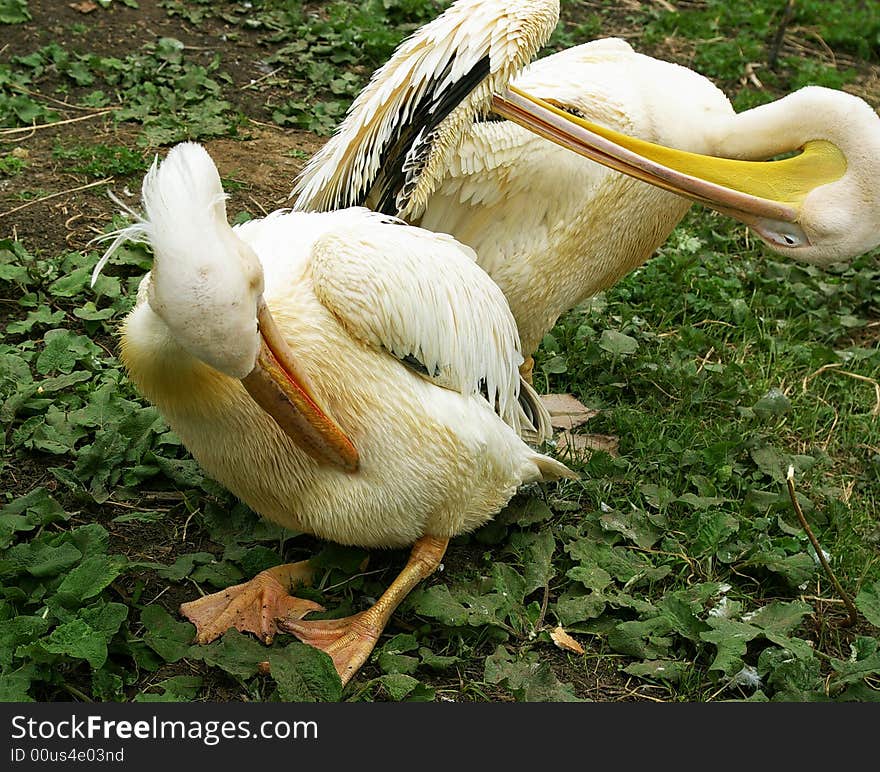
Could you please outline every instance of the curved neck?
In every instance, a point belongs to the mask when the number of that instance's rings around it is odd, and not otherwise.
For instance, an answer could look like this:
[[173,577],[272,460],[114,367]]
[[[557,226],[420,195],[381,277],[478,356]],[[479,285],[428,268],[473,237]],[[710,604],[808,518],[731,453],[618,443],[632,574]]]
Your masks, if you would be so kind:
[[713,155],[746,160],[765,160],[780,154],[797,150],[810,141],[827,140],[845,152],[843,126],[851,127],[853,119],[858,119],[862,112],[857,98],[845,93],[817,87],[808,87],[774,101],[725,118],[708,131],[712,139]]

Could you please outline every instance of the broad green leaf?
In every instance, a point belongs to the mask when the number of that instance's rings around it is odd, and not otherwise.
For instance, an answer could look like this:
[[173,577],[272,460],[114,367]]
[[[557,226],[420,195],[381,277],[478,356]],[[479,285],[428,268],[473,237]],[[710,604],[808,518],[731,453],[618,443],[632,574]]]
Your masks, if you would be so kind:
[[675,501],[684,503],[696,510],[706,510],[713,507],[717,507],[725,503],[726,499],[714,496],[699,496],[693,493],[686,493],[681,496],[676,498]]
[[57,590],[57,597],[59,601],[68,606],[80,603],[99,594],[106,587],[121,573],[125,564],[125,558],[118,556],[111,557],[105,554],[99,554],[85,559],[68,573]]
[[[75,565],[83,557],[82,552],[66,540],[57,546],[43,542],[35,542],[16,545],[9,549],[4,560],[0,564],[8,563],[14,573],[26,572],[35,578],[45,578],[55,576]],[[4,573],[0,568],[0,574]]]
[[146,511],[142,512],[136,512],[128,513],[115,517],[112,522],[124,524],[131,523],[139,524],[140,523],[153,523],[160,522],[166,518],[168,513],[164,511]]
[[536,590],[547,586],[555,575],[553,560],[556,548],[556,542],[552,533],[548,530],[542,530],[536,533],[528,532],[515,533],[509,538],[510,546],[521,559],[524,567],[524,598]]
[[385,689],[392,700],[397,701],[401,701],[411,694],[419,685],[418,680],[404,673],[392,673],[382,676],[378,679]]
[[17,24],[29,21],[32,17],[28,8],[27,0],[0,0],[0,23],[7,24]]
[[766,633],[774,633],[782,636],[786,636],[800,625],[803,617],[812,614],[812,608],[803,601],[796,601],[788,602],[774,601],[751,614],[747,620],[749,624],[759,628]]
[[746,653],[748,642],[760,635],[760,631],[757,627],[721,617],[708,617],[707,622],[712,629],[700,634],[701,639],[717,646],[717,652],[715,658],[709,667],[710,670],[719,670],[730,677],[743,667],[742,656]]
[[700,635],[710,629],[706,622],[700,618],[690,604],[679,595],[674,593],[664,597],[658,604],[662,614],[672,629],[680,635],[695,643],[700,641]]
[[114,308],[108,307],[99,310],[92,301],[88,301],[83,306],[73,310],[74,316],[85,321],[102,321],[112,318],[116,312]]
[[415,636],[409,633],[401,633],[393,637],[382,646],[380,651],[384,653],[393,654],[398,654],[413,651],[418,648],[418,642]]
[[496,518],[500,522],[507,524],[514,523],[523,527],[546,521],[553,517],[553,513],[549,506],[541,499],[533,496],[523,499],[519,497],[512,500],[508,505]]
[[47,332],[44,337],[45,345],[36,362],[37,371],[42,374],[48,374],[53,372],[70,373],[78,362],[92,359],[101,356],[101,349],[88,338],[66,329],[54,329]]
[[150,605],[143,609],[141,616],[141,621],[146,629],[143,638],[144,642],[164,659],[168,662],[175,662],[188,655],[190,647],[195,638],[195,627],[188,622],[178,622],[160,606]]
[[224,561],[232,561],[240,566],[246,577],[252,577],[264,570],[277,566],[282,562],[278,549],[274,549],[260,545],[249,547],[241,545],[234,545],[226,548],[223,555]]
[[92,628],[82,619],[75,619],[58,627],[46,638],[35,643],[49,653],[61,654],[76,658],[87,660],[93,669],[102,667],[107,657],[107,642],[105,636]]
[[594,592],[586,595],[575,595],[567,593],[561,596],[555,603],[555,612],[562,626],[569,626],[576,623],[596,618],[606,610],[607,600],[601,592]]
[[129,700],[124,691],[125,683],[121,676],[105,668],[92,672],[92,676],[91,687],[94,698],[102,702],[128,702]]
[[793,657],[790,652],[774,647],[770,647],[761,652],[758,658],[758,671],[765,678],[767,689],[773,696],[773,701],[799,702],[828,701],[825,691],[825,680],[822,674],[820,663],[816,657],[804,658]]
[[220,668],[239,680],[243,680],[255,676],[259,669],[257,665],[267,659],[267,647],[252,636],[244,634],[231,627],[219,640],[207,645],[193,647],[187,656],[204,661],[207,664]]
[[516,661],[513,656],[504,645],[499,645],[493,653],[485,658],[484,677],[487,683],[498,684],[506,680],[512,688],[518,688],[522,686],[531,670],[531,663]]
[[880,675],[880,643],[877,639],[861,637],[853,647],[853,657],[848,661],[832,659],[831,664],[837,674],[834,680],[835,688],[843,685],[857,683],[869,678],[876,680]]
[[41,680],[38,665],[31,663],[20,668],[6,672],[0,672],[0,703],[27,702],[35,702],[34,698],[30,695],[29,690],[34,680]]
[[32,641],[42,635],[48,630],[50,623],[44,618],[40,616],[28,616],[22,615],[3,621],[0,625],[0,670],[12,663],[15,651],[19,645]]
[[18,531],[30,531],[37,527],[66,520],[70,517],[59,504],[52,498],[44,487],[39,487],[27,494],[12,501],[0,510],[0,548],[6,547],[11,543],[13,534]]
[[199,584],[208,584],[218,588],[225,588],[242,582],[245,578],[242,572],[234,565],[226,560],[221,562],[212,562],[201,566],[195,569],[191,575],[192,579]]
[[29,382],[21,387],[0,406],[0,422],[9,424],[24,406],[33,406],[33,398],[44,399],[48,395],[57,391],[66,389],[78,383],[90,380],[92,376],[89,372],[76,372],[45,379],[38,382]]
[[418,657],[401,654],[382,652],[377,656],[377,662],[381,670],[387,674],[405,674],[410,675],[415,672],[418,668],[420,661]]
[[211,553],[205,552],[200,552],[196,553],[189,553],[181,556],[170,566],[158,570],[158,573],[161,578],[169,581],[180,581],[191,573],[196,565],[201,565],[212,562],[216,557]]
[[151,686],[151,688],[163,689],[163,693],[147,693],[143,692],[135,696],[134,701],[151,703],[162,702],[187,702],[195,699],[203,683],[203,678],[196,676],[179,675],[166,679]]
[[104,527],[97,523],[92,523],[79,527],[69,532],[69,539],[81,552],[84,559],[94,556],[103,554],[107,552],[109,547],[109,533]]
[[649,505],[656,509],[663,509],[676,498],[668,488],[654,484],[642,484],[639,488]]
[[274,648],[269,649],[267,658],[270,664],[270,672],[277,685],[280,698],[286,702],[335,702],[341,698],[342,684],[329,655],[313,647],[294,642],[282,649]]
[[406,600],[408,607],[413,613],[435,619],[443,624],[451,626],[461,626],[467,624],[468,618],[468,613],[464,605],[452,597],[448,587],[444,584],[437,584],[424,589],[418,588],[409,594]]
[[105,603],[99,601],[96,605],[81,610],[79,615],[89,626],[108,640],[119,630],[123,622],[127,619],[129,611],[128,607],[122,604],[114,602]]
[[48,290],[50,294],[57,297],[68,298],[73,297],[83,292],[89,287],[91,276],[91,267],[83,266],[76,269],[70,273],[60,277],[49,285]]
[[624,512],[613,510],[603,513],[600,519],[600,523],[603,528],[620,533],[639,547],[648,548],[654,545],[662,535],[660,530],[654,527],[642,511],[630,509]]
[[505,685],[518,700],[530,702],[540,702],[545,701],[558,702],[579,701],[573,692],[571,685],[559,682],[546,660],[541,660],[537,652],[528,652],[522,657],[514,657],[503,645],[499,645],[493,653],[485,659],[484,679],[489,683]]
[[790,401],[780,389],[776,388],[772,388],[760,399],[754,404],[752,408],[757,416],[765,420],[788,413],[792,408]]
[[6,333],[9,335],[28,333],[36,326],[56,326],[64,321],[65,317],[65,313],[60,310],[53,312],[49,306],[43,305],[34,310],[29,312],[24,320],[15,321],[6,326]]
[[621,623],[615,626],[608,636],[608,643],[615,651],[642,659],[661,659],[666,657],[672,644],[672,638],[668,636],[672,629],[668,620],[663,617],[660,616],[645,620],[633,620]]
[[586,588],[597,592],[606,589],[612,582],[612,578],[609,573],[596,564],[583,563],[568,570],[566,576],[571,579],[580,583]]
[[816,573],[816,562],[806,553],[783,556],[771,553],[759,553],[749,558],[749,563],[763,567],[780,575],[786,579],[791,586],[796,587],[809,580]]
[[714,554],[724,541],[739,529],[739,521],[730,514],[718,511],[704,514],[700,519],[692,549],[695,555],[707,555]]
[[616,330],[607,329],[603,331],[599,341],[599,347],[608,352],[616,356],[634,354],[638,349],[639,345],[637,340]]
[[169,459],[155,453],[150,453],[144,459],[151,463],[155,463],[166,476],[173,482],[182,487],[198,488],[202,485],[205,475],[196,461],[192,459]]
[[525,582],[522,576],[512,567],[503,563],[495,563],[492,568],[493,581],[496,592],[500,594],[509,605],[521,604],[525,595]]
[[521,699],[526,702],[579,702],[584,701],[577,697],[571,684],[559,681],[552,669],[549,662],[545,660],[539,663],[531,676],[527,681]]
[[870,623],[875,627],[880,628],[880,580],[867,587],[863,587],[855,597],[854,602],[856,606]]
[[460,662],[461,658],[457,656],[437,655],[425,647],[420,647],[418,653],[424,666],[437,670],[445,670]]
[[665,659],[666,660],[650,660],[643,662],[633,663],[623,668],[624,672],[634,676],[676,683],[694,667],[691,663]]

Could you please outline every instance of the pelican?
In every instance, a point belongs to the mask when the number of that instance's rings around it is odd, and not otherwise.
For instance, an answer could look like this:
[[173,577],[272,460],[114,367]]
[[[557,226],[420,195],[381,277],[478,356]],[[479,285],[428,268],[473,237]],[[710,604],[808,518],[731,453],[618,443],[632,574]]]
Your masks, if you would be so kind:
[[[865,253],[880,243],[880,118],[865,101],[841,91],[809,86],[768,104],[737,114],[724,94],[708,79],[687,68],[639,54],[624,41],[611,38],[586,43],[533,62],[493,96],[490,108],[468,124],[442,125],[447,150],[417,190],[406,180],[407,152],[421,152],[407,138],[425,136],[422,113],[412,109],[412,101],[383,102],[392,74],[409,72],[410,85],[441,81],[441,71],[431,73],[412,59],[414,47],[398,49],[355,100],[336,132],[305,166],[292,191],[294,209],[319,211],[362,203],[431,230],[449,233],[475,250],[479,264],[501,286],[516,319],[529,378],[534,351],[562,313],[614,283],[647,260],[696,201],[745,222],[775,253],[823,266]],[[390,164],[374,164],[373,135],[398,138]],[[473,0],[469,5],[487,15],[502,13],[507,2]],[[444,37],[448,59],[459,62],[470,54],[467,49],[451,50],[456,40]],[[786,160],[767,160],[793,151],[798,155]]]
[[[304,618],[321,607],[288,592],[312,577],[307,561],[275,567],[244,583],[181,605],[181,612],[194,623],[199,643],[211,642],[232,626],[270,643],[281,629],[328,653],[345,684],[368,657],[393,612],[409,591],[438,567],[450,539],[490,521],[522,484],[576,477],[566,465],[534,449],[552,434],[549,414],[534,389],[520,375],[523,358],[515,322],[502,291],[477,264],[473,250],[448,235],[421,229],[365,207],[346,207],[323,213],[280,211],[230,228],[218,171],[203,146],[183,142],[147,172],[142,185],[143,218],[107,237],[116,237],[95,267],[93,280],[125,240],[146,241],[154,253],[153,267],[140,283],[135,306],[122,325],[120,356],[132,382],[159,410],[203,469],[264,518],[327,540],[370,548],[412,548],[406,566],[374,605],[357,615],[328,621]],[[462,131],[548,38],[558,18],[557,2],[512,0],[501,16],[485,17],[474,0],[461,0],[413,41],[431,72],[442,72],[441,81],[424,84],[411,108],[434,128],[406,141],[421,149],[399,166],[411,198],[428,191]],[[407,90],[407,72],[385,97]],[[457,57],[440,45],[447,35],[454,37]],[[394,151],[380,144],[375,150],[384,163]]]
[[520,437],[527,428],[546,435],[549,418],[536,394],[520,380],[521,355],[515,323],[502,292],[475,263],[473,251],[448,236],[420,229],[361,207],[326,213],[279,212],[231,228],[227,222],[223,190],[217,168],[202,145],[183,142],[146,173],[141,191],[145,217],[122,230],[96,268],[96,276],[117,246],[127,240],[147,241],[155,254],[151,270],[140,282],[136,304],[121,327],[121,359],[133,383],[159,410],[203,469],[266,519],[324,539],[366,547],[413,547],[407,565],[372,608],[350,617],[328,621],[302,618],[320,605],[289,595],[290,586],[310,579],[307,561],[275,567],[240,585],[182,605],[181,611],[195,624],[199,643],[212,641],[230,627],[255,633],[268,644],[280,628],[327,652],[346,683],[366,659],[395,608],[414,585],[437,569],[450,538],[485,524],[523,484],[574,476],[565,465],[533,449]]

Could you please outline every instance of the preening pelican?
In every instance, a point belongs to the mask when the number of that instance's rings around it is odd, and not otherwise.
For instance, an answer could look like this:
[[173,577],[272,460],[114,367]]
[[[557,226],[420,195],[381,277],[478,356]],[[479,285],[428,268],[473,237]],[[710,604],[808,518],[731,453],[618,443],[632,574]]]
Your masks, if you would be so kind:
[[391,614],[408,591],[437,568],[450,538],[486,523],[524,483],[574,476],[565,465],[527,446],[519,434],[530,428],[545,436],[550,420],[536,394],[520,378],[521,355],[515,323],[500,288],[475,264],[473,251],[452,239],[359,207],[327,213],[280,212],[233,227],[228,226],[221,180],[204,147],[184,142],[148,171],[141,188],[145,218],[122,231],[96,268],[96,276],[116,246],[128,239],[147,241],[155,252],[152,270],[140,282],[136,303],[122,327],[121,358],[135,386],[157,407],[204,470],[268,520],[342,544],[376,547],[413,547],[409,563],[373,607],[351,617],[332,621],[302,619],[319,605],[288,595],[290,585],[310,578],[306,562],[275,567],[248,582],[183,605],[180,610],[197,626],[199,642],[211,641],[233,626],[271,641],[279,627],[328,652],[345,683],[368,656]]
[[[147,240],[154,252],[153,268],[140,284],[137,303],[122,328],[121,358],[134,384],[154,403],[206,471],[265,518],[328,540],[371,548],[413,546],[408,564],[374,606],[350,618],[326,621],[302,618],[319,606],[287,594],[292,585],[310,579],[307,562],[275,567],[248,582],[183,605],[180,610],[196,625],[199,642],[210,642],[232,626],[270,642],[280,628],[329,653],[344,683],[361,667],[400,600],[438,566],[450,538],[481,526],[503,507],[521,484],[575,476],[565,465],[529,447],[551,436],[550,416],[535,391],[521,377],[522,354],[514,318],[501,290],[476,263],[473,251],[450,236],[413,227],[396,218],[358,206],[320,214],[283,211],[231,228],[227,223],[222,186],[215,165],[201,146],[184,142],[146,174],[142,190],[145,218],[120,232],[95,269],[96,274],[125,239]],[[462,0],[401,47],[439,79],[421,81],[405,69],[382,82],[378,96],[395,122],[404,103],[419,131],[376,135],[376,123],[360,128],[369,153],[335,157],[347,180],[368,179],[373,191],[393,190],[399,180],[409,201],[425,199],[473,117],[548,38],[558,18],[558,2],[512,0],[502,14],[487,18],[475,0]]]
[[[774,252],[821,265],[858,256],[880,243],[880,118],[865,101],[841,91],[810,86],[764,106],[736,114],[726,96],[706,78],[686,68],[639,54],[622,40],[604,38],[535,61],[493,97],[491,108],[460,128],[463,134],[449,144],[444,167],[433,174],[430,192],[411,197],[405,180],[382,169],[349,177],[336,158],[367,158],[372,151],[364,137],[379,127],[385,136],[420,136],[418,114],[403,105],[394,114],[379,107],[387,72],[406,70],[407,51],[400,48],[355,101],[337,131],[304,169],[293,189],[296,210],[320,210],[363,203],[437,232],[447,232],[475,249],[479,263],[503,289],[516,319],[525,356],[529,357],[562,313],[646,262],[696,200],[746,223]],[[507,2],[473,0],[485,16],[503,12]],[[413,79],[432,80],[432,76],[412,66]],[[468,52],[448,50],[445,57],[460,61]],[[801,153],[785,161],[765,160],[793,151]]]

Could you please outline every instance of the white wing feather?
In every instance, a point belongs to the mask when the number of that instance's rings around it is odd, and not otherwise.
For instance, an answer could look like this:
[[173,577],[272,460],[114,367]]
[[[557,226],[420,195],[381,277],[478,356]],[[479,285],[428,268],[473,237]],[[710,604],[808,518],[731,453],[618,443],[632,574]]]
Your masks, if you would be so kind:
[[416,186],[400,216],[410,217],[419,213],[457,142],[463,137],[477,112],[488,107],[492,91],[506,84],[515,72],[528,62],[548,39],[558,20],[559,0],[509,0],[503,4],[478,0],[459,0],[438,17],[421,28],[401,44],[388,62],[373,74],[371,80],[354,101],[339,128],[299,175],[291,196],[295,196],[295,210],[324,211],[359,204],[378,174],[384,151],[404,125],[413,119],[413,112],[430,91],[435,102],[484,59],[489,59],[489,76],[444,120],[442,134],[420,172]]
[[401,359],[413,358],[426,367],[427,377],[439,385],[468,394],[485,393],[490,404],[508,425],[520,432],[529,425],[518,403],[520,386],[519,365],[523,362],[515,322],[500,288],[475,264],[473,251],[444,234],[436,234],[403,225],[390,224],[387,219],[379,225],[368,222],[321,236],[312,247],[311,268],[316,297],[336,316],[352,336],[376,348],[382,348]]

